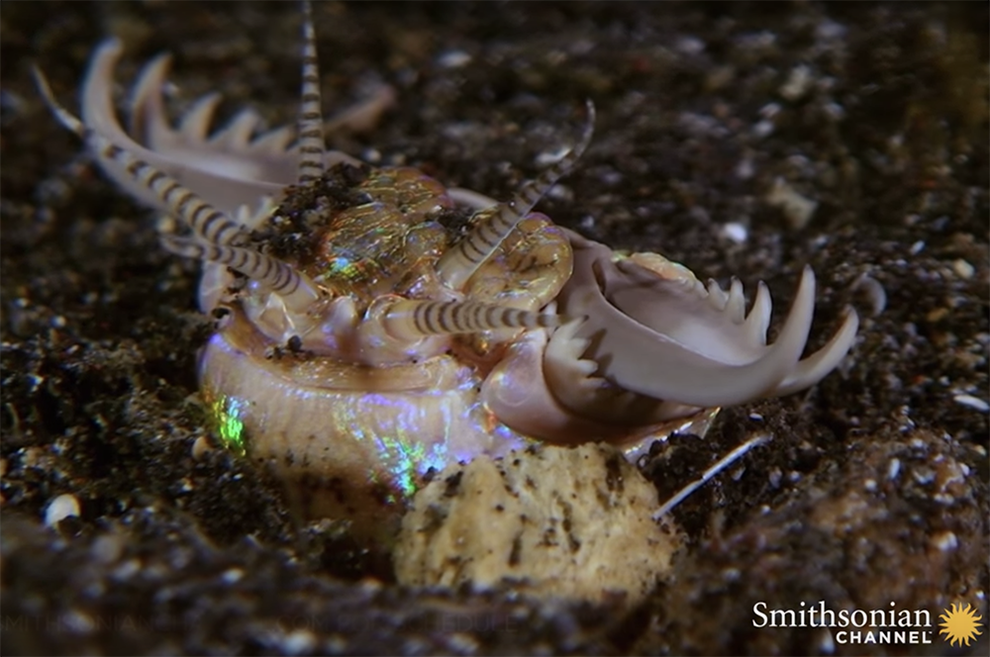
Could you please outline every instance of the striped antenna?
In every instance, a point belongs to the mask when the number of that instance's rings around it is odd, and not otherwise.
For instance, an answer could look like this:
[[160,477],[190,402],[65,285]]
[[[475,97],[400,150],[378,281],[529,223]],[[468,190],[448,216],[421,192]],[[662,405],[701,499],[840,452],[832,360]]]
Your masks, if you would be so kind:
[[315,33],[313,22],[311,2],[303,0],[303,36],[304,44],[302,68],[302,85],[300,114],[298,126],[299,151],[298,184],[302,185],[320,178],[324,172],[324,160],[325,146],[321,105],[320,82]]
[[570,172],[589,144],[592,137],[595,118],[595,107],[589,99],[586,104],[588,116],[580,142],[556,163],[549,167],[534,180],[526,183],[511,201],[499,204],[494,212],[483,217],[470,233],[445,253],[438,262],[437,271],[441,280],[453,289],[460,289],[482,264],[490,258],[498,247],[517,225],[560,178]]
[[402,300],[390,305],[384,315],[382,323],[387,333],[397,340],[416,340],[428,336],[460,334],[510,328],[533,328],[558,326],[566,319],[562,316],[538,313],[505,306],[467,301]]
[[160,238],[163,246],[172,253],[182,256],[226,265],[254,281],[265,285],[280,296],[289,310],[298,313],[303,313],[315,302],[319,300],[320,295],[316,287],[303,273],[296,270],[288,264],[249,248],[202,243],[192,239],[165,235]]
[[197,237],[212,244],[228,244],[245,232],[241,225],[196,196],[193,192],[156,167],[138,158],[100,134],[88,128],[78,119],[56,101],[47,80],[38,68],[34,67],[33,72],[37,86],[48,106],[64,126],[81,137],[96,154],[120,165],[133,180],[154,193],[173,215],[189,225]]

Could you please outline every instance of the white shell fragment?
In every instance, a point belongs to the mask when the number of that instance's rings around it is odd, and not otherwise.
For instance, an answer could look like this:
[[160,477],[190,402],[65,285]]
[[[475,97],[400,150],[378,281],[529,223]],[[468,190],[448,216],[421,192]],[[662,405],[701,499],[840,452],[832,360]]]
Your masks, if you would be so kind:
[[990,412],[990,404],[983,400],[968,394],[956,394],[953,398],[956,403],[960,404],[984,413]]
[[45,510],[44,521],[46,526],[53,527],[63,520],[69,517],[79,517],[81,512],[79,503],[76,497],[70,494],[62,494],[51,500]]

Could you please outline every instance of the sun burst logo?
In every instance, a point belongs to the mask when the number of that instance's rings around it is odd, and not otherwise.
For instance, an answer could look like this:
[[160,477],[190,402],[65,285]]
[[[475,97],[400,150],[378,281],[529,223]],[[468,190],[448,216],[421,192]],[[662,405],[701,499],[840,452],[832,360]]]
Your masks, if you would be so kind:
[[951,645],[963,644],[968,647],[971,640],[982,633],[979,628],[979,622],[983,616],[978,616],[968,602],[964,610],[962,603],[955,603],[939,617],[941,621],[939,625],[942,629],[938,633],[946,635],[945,640],[949,641]]

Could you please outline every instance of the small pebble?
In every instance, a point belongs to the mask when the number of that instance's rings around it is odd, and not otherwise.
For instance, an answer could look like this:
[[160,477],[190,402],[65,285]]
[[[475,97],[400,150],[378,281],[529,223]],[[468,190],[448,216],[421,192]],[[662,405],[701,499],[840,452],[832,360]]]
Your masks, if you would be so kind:
[[864,272],[856,281],[851,288],[855,291],[862,291],[867,298],[870,304],[871,315],[875,317],[881,314],[887,305],[887,297],[885,289],[881,283]]
[[791,70],[788,80],[780,89],[781,96],[790,101],[795,101],[801,98],[807,92],[811,85],[812,80],[811,71],[809,67],[805,65],[800,65]]
[[964,259],[958,259],[953,262],[953,268],[955,272],[960,278],[968,280],[968,279],[972,278],[975,272],[975,267]]
[[899,474],[901,466],[900,459],[895,458],[890,461],[888,466],[888,470],[887,475],[888,480],[892,480],[896,479]]
[[960,404],[974,409],[984,413],[990,411],[990,405],[985,401],[968,394],[960,394],[953,397],[954,401]]
[[472,57],[469,53],[459,50],[449,50],[440,55],[437,62],[440,67],[450,69],[454,69],[462,67],[471,62]]
[[197,437],[192,446],[191,452],[194,459],[199,460],[203,458],[206,454],[212,450],[212,448],[207,437],[202,435]]
[[736,244],[742,244],[746,242],[748,237],[748,232],[746,228],[743,224],[735,222],[731,222],[724,225],[722,231],[723,235]]
[[62,494],[53,499],[48,505],[45,511],[44,520],[46,526],[52,527],[56,525],[61,521],[69,517],[80,517],[80,506],[76,496],[69,494]]
[[818,206],[818,203],[801,195],[791,187],[782,178],[777,178],[770,192],[766,195],[765,200],[769,205],[780,208],[788,222],[793,229],[799,230],[807,226]]
[[941,551],[946,552],[956,549],[958,546],[958,537],[951,531],[943,531],[931,537],[930,541],[933,547]]
[[304,629],[296,629],[285,636],[282,646],[287,654],[292,655],[299,655],[312,652],[316,644],[316,636],[308,630]]
[[773,133],[775,127],[773,122],[769,120],[761,120],[754,125],[752,129],[752,134],[757,138],[763,138],[767,137]]

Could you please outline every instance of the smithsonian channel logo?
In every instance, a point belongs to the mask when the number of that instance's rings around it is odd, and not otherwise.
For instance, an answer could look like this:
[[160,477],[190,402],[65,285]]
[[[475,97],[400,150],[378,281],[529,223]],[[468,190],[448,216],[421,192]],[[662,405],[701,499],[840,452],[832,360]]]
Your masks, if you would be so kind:
[[770,608],[764,601],[756,602],[753,607],[753,626],[759,628],[828,628],[837,644],[863,644],[892,645],[932,644],[938,641],[946,642],[954,646],[967,646],[982,633],[982,617],[968,604],[954,603],[939,616],[938,629],[934,624],[931,612],[924,610],[897,609],[893,600],[888,609],[830,609],[824,600],[811,604],[801,602],[798,609]]

